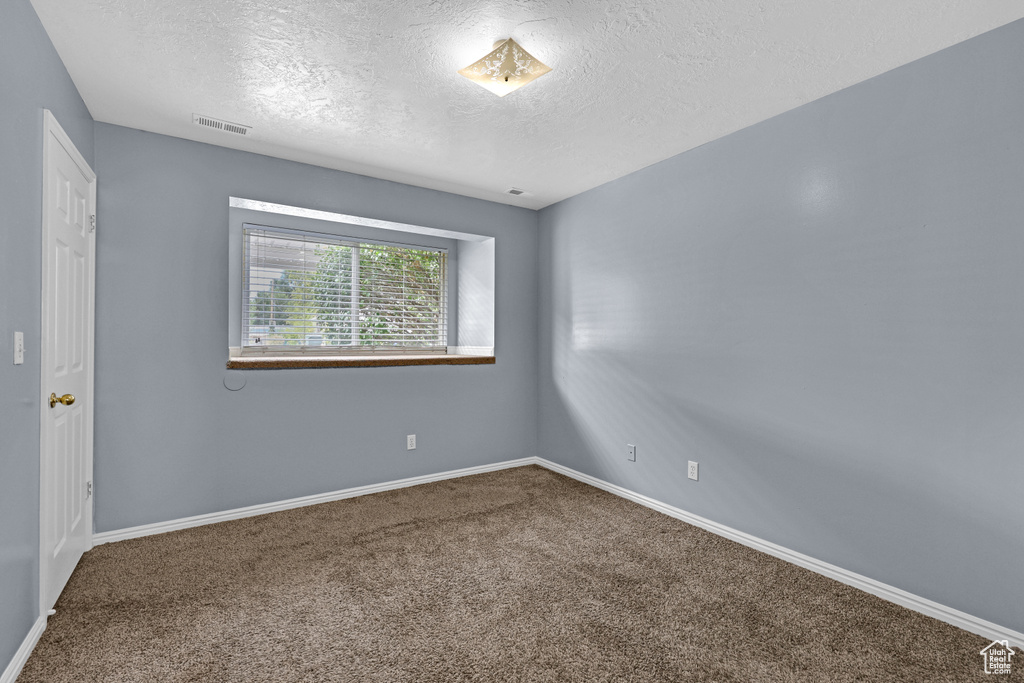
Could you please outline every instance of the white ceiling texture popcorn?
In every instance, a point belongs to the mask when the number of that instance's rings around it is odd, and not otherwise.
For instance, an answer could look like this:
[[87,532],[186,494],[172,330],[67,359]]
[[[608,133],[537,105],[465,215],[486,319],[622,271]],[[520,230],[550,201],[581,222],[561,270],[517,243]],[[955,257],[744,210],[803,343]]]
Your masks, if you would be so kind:
[[[531,208],[543,207],[1024,16],[1024,3],[1014,0],[693,0],[290,0],[31,0],[95,120]],[[456,73],[510,36],[554,71],[501,99]],[[246,135],[233,135],[193,124],[193,113],[252,127]],[[517,197],[505,193],[512,186],[526,191]]]

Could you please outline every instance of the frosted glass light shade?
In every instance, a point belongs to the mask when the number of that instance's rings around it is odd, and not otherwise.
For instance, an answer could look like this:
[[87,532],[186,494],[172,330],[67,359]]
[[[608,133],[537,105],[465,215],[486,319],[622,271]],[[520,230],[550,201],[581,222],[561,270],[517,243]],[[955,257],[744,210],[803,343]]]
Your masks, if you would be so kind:
[[458,73],[496,94],[502,97],[524,85],[549,72],[551,68],[545,65],[531,55],[517,43],[510,38],[497,44],[491,52],[472,64],[462,69]]

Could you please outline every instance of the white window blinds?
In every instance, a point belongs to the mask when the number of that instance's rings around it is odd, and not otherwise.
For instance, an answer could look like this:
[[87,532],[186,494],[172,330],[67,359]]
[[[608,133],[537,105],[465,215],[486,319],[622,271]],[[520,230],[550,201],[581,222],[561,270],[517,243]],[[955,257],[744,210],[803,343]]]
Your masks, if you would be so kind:
[[329,235],[246,226],[243,232],[244,247],[242,321],[242,344],[244,353],[276,352],[339,353],[385,351],[445,352],[447,343],[447,255],[446,250],[350,240]]

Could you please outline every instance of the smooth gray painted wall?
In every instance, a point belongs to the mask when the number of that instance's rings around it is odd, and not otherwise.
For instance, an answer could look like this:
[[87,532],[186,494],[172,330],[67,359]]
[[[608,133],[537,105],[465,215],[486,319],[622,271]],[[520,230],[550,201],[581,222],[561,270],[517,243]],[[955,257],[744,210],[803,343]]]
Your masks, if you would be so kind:
[[[537,452],[537,214],[526,210],[103,124],[96,124],[97,171],[100,177],[97,280],[96,442],[96,529],[104,531],[533,455]],[[496,331],[500,351],[495,365],[248,371],[246,388],[234,393],[224,389],[228,308],[228,199],[232,196],[484,235],[496,238]],[[405,434],[417,433],[417,450],[405,451]]]
[[[1024,630],[1024,537],[1019,526],[1024,514],[1024,151],[1024,22],[1019,21],[545,209],[541,213],[541,304],[540,455],[749,533],[1016,630]],[[700,462],[700,482],[686,480],[687,459]],[[637,463],[626,462],[626,442],[638,444]]]
[[[50,109],[87,161],[93,162],[93,121],[28,0],[5,0],[0,3],[0,233],[0,673],[5,668],[38,617],[39,470],[40,346],[41,235],[43,108]],[[25,364],[13,366],[13,338],[15,330],[25,332]]]

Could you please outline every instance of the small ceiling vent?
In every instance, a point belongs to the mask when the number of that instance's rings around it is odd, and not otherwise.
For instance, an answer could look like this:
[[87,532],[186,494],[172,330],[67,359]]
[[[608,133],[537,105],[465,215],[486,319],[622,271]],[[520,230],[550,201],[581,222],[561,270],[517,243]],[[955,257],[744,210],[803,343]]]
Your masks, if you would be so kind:
[[525,191],[521,189],[515,188],[511,188],[507,190],[507,194],[509,194],[515,196],[521,195],[525,194]]
[[251,126],[247,126],[233,123],[197,114],[193,114],[193,123],[197,125],[208,127],[230,133],[245,136],[251,130]]

